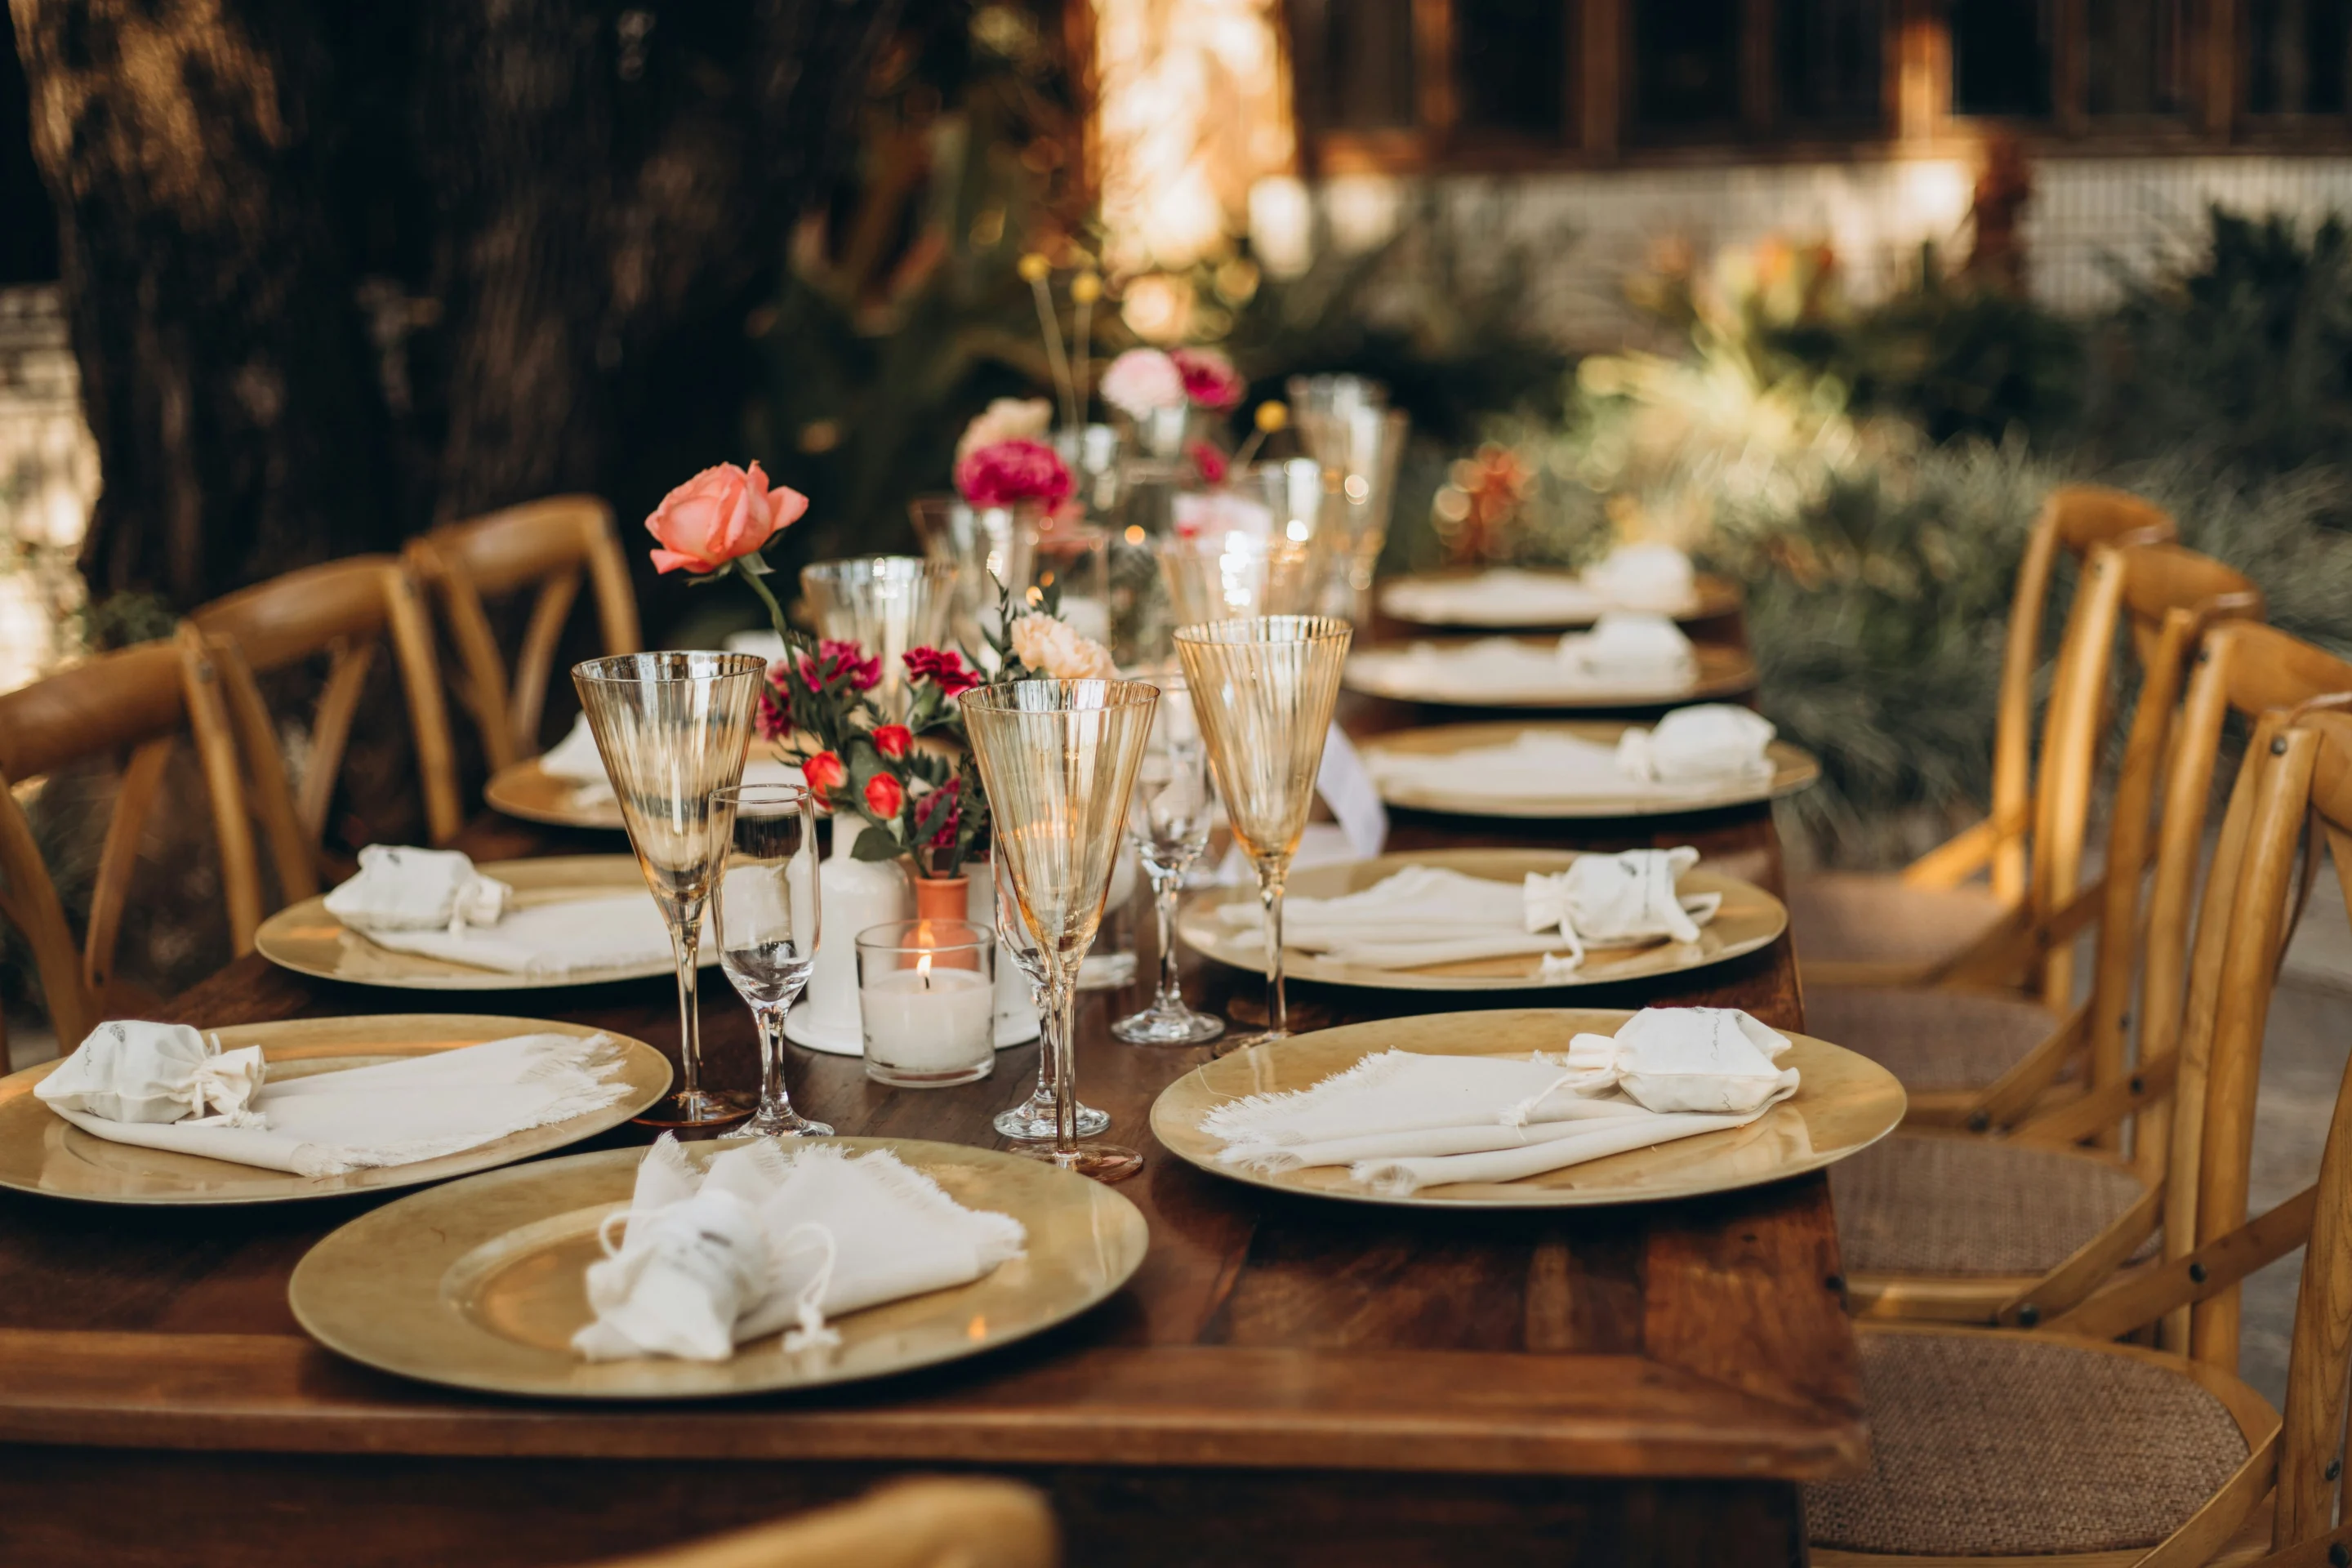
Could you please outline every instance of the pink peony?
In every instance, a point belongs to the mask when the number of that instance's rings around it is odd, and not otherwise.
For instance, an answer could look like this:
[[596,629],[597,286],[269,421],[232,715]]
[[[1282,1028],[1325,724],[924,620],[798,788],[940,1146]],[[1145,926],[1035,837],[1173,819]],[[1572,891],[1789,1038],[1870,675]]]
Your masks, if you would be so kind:
[[756,460],[746,470],[726,463],[709,468],[670,491],[646,521],[646,527],[660,544],[649,553],[658,572],[666,574],[682,567],[699,573],[713,572],[764,545],[774,534],[799,519],[808,508],[808,498],[786,487],[772,488]]
[[983,509],[1009,507],[1024,500],[1037,500],[1053,507],[1071,494],[1072,481],[1068,468],[1052,448],[1037,441],[1018,438],[998,442],[974,450],[957,464],[953,478],[958,489],[973,507]]
[[1186,377],[1171,356],[1156,349],[1135,348],[1119,354],[1104,372],[1098,388],[1106,402],[1135,417],[1142,418],[1162,409],[1182,406],[1188,400]]
[[1228,410],[1240,403],[1246,393],[1246,384],[1228,357],[1218,349],[1187,348],[1175,350],[1170,357],[1181,375],[1186,397],[1195,406],[1214,410]]

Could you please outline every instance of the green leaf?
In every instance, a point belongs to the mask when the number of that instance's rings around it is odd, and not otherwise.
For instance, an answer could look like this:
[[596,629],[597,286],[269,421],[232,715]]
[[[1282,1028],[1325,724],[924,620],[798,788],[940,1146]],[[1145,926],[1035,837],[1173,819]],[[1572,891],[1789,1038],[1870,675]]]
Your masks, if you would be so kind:
[[889,830],[877,825],[868,824],[855,841],[851,857],[857,861],[880,862],[899,858],[905,852],[903,846]]

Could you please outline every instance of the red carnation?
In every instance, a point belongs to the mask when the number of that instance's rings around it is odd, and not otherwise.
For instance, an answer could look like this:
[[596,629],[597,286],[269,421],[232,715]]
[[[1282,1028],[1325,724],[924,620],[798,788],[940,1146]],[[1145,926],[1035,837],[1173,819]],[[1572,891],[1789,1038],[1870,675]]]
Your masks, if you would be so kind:
[[911,679],[930,680],[947,698],[953,698],[983,683],[982,677],[967,667],[960,654],[952,650],[927,647],[910,649],[901,657]]
[[866,656],[858,643],[824,638],[814,656],[800,654],[797,665],[802,680],[813,691],[822,691],[827,684],[845,678],[852,689],[860,692],[872,689],[880,680],[880,661],[878,656]]
[[952,847],[960,819],[960,779],[951,778],[940,787],[950,803],[940,819],[940,826],[927,843],[929,847],[945,849]]
[[904,789],[897,778],[887,773],[878,773],[870,779],[864,792],[865,805],[871,815],[881,819],[895,819],[903,806],[905,796]]
[[887,758],[896,761],[905,758],[911,747],[913,733],[907,726],[892,724],[877,727],[872,732],[872,739],[878,751]]
[[1204,484],[1213,487],[1221,485],[1226,480],[1229,466],[1226,458],[1216,447],[1207,441],[1196,441],[1188,446],[1188,454]]
[[808,785],[823,799],[828,799],[832,792],[845,783],[847,772],[840,757],[831,751],[824,751],[808,757],[802,764],[802,771]]
[[1242,401],[1247,386],[1228,357],[1214,349],[1185,348],[1173,351],[1170,356],[1181,374],[1187,397],[1193,406],[1215,410],[1230,409]]
[[790,666],[781,660],[770,667],[766,681],[761,689],[754,722],[756,733],[763,740],[775,741],[787,737],[793,731],[792,695],[788,679]]

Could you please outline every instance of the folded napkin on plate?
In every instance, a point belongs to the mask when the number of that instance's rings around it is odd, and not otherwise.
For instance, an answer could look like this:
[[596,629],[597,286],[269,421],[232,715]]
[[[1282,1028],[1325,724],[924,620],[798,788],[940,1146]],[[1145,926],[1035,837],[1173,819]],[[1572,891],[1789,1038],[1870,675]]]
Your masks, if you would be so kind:
[[1389,608],[1402,618],[1423,621],[1528,626],[1587,620],[1609,606],[1609,601],[1572,576],[1504,568],[1486,571],[1469,577],[1416,579],[1397,583],[1388,592]]
[[[624,1056],[609,1036],[529,1035],[362,1068],[265,1081],[257,1047],[189,1059],[184,1037],[194,1031],[122,1021],[102,1025],[34,1089],[51,1109],[81,1130],[108,1141],[316,1176],[436,1158],[605,1108],[629,1092],[617,1077]],[[211,1087],[226,1079],[253,1087],[243,1103],[215,1097]],[[169,1118],[173,1100],[191,1110]]]
[[1591,680],[1624,684],[1685,684],[1696,678],[1697,668],[1694,647],[1671,619],[1660,614],[1636,611],[1613,611],[1602,616],[1589,633],[1570,634],[1562,637],[1557,650],[1562,662]]
[[459,852],[371,846],[360,851],[361,874],[328,894],[324,904],[344,925],[382,948],[540,980],[614,969],[667,964],[673,955],[667,923],[647,895],[635,891],[521,907],[512,906],[508,886],[478,874],[468,858]]
[[371,844],[358,853],[359,874],[331,891],[324,900],[326,909],[346,926],[369,933],[423,931],[457,932],[468,927],[496,924],[507,909],[512,889],[506,884],[480,874],[467,856],[459,852]]
[[1706,786],[1731,782],[1769,780],[1774,770],[1767,749],[1778,731],[1772,723],[1754,711],[1733,704],[1698,704],[1672,710],[1650,729],[1630,728],[1620,736],[1616,764],[1627,777],[1661,785]]
[[1659,542],[1625,544],[1581,574],[1581,581],[1590,591],[1612,605],[1628,609],[1675,612],[1687,608],[1695,594],[1695,573],[1689,558],[1679,549]]
[[[1578,968],[1586,948],[1633,945],[1669,938],[1696,940],[1696,926],[1711,920],[1721,900],[1713,894],[1674,902],[1672,881],[1698,858],[1696,849],[1685,848],[1580,856],[1566,873],[1529,876],[1519,886],[1440,868],[1409,866],[1364,889],[1328,899],[1295,897],[1285,900],[1283,943],[1348,965],[1398,970],[1483,959],[1543,955],[1542,979],[1557,978]],[[1263,931],[1263,910],[1253,902],[1219,905],[1219,922],[1236,934]],[[1682,926],[1652,901],[1661,898],[1689,923]],[[1573,934],[1561,928],[1564,921],[1576,921]]]
[[1745,1125],[1798,1089],[1798,1073],[1773,1066],[1790,1042],[1735,1009],[1667,1008],[1639,1012],[1612,1036],[1577,1035],[1565,1054],[1511,1058],[1384,1052],[1303,1090],[1247,1098],[1215,1108],[1202,1121],[1203,1131],[1225,1142],[1217,1161],[1266,1173],[1346,1164],[1352,1182],[1388,1195],[1406,1196],[1428,1185],[1507,1182],[1695,1135]]
[[1484,637],[1455,646],[1416,641],[1401,653],[1375,648],[1357,657],[1360,668],[1377,680],[1398,689],[1418,691],[1445,690],[1469,698],[1483,697],[1504,700],[1536,700],[1577,694],[1599,683],[1622,683],[1622,676],[1598,677],[1578,661],[1575,650],[1589,639],[1589,634],[1570,634],[1549,647],[1508,637]]
[[585,805],[608,802],[615,798],[593,733],[584,714],[579,715],[563,739],[539,758],[541,769],[551,776],[573,784],[575,804]]
[[605,1257],[587,1270],[587,1294],[597,1318],[573,1336],[573,1348],[592,1362],[661,1354],[709,1362],[729,1360],[736,1344],[785,1329],[786,1352],[835,1345],[840,1336],[824,1320],[891,1300],[971,1282],[1024,1251],[1024,1227],[1008,1215],[964,1208],[930,1180],[883,1150],[855,1157],[837,1146],[812,1144],[789,1151],[766,1141],[720,1153],[698,1173],[673,1135],[664,1134],[640,1164],[626,1220],[625,1238],[615,1247],[604,1225]]

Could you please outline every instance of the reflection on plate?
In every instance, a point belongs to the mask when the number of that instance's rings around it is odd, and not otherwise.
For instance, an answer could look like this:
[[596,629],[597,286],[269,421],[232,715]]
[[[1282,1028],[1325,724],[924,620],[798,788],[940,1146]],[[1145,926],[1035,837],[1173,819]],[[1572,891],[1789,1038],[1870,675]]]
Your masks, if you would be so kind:
[[[326,910],[323,896],[303,900],[271,916],[256,931],[256,948],[267,960],[297,973],[348,983],[399,989],[461,991],[538,990],[673,974],[675,963],[667,956],[645,963],[541,976],[478,967],[383,947],[342,925]],[[643,875],[633,857],[616,855],[561,857],[481,863],[478,870],[514,888],[516,907],[527,908],[633,893],[650,900]],[[699,951],[704,968],[719,963],[716,946],[706,939]]]
[[[1667,683],[1595,679],[1562,665],[1560,683],[1540,687],[1498,686],[1459,669],[1449,661],[1414,656],[1414,647],[1450,654],[1484,639],[1451,638],[1367,648],[1349,656],[1342,681],[1350,691],[1402,701],[1475,708],[1544,710],[1598,710],[1678,706],[1738,695],[1755,687],[1756,668],[1745,650],[1717,644],[1696,644],[1696,673],[1693,679]],[[1558,638],[1522,638],[1528,648],[1548,654]]]
[[[1585,986],[1688,972],[1762,949],[1786,931],[1787,912],[1780,901],[1756,885],[1712,871],[1703,863],[1683,876],[1676,886],[1683,894],[1721,892],[1724,903],[1695,943],[1656,942],[1636,947],[1589,947],[1581,967],[1554,981],[1538,978],[1541,954],[1470,960],[1409,970],[1383,969],[1344,963],[1294,949],[1285,954],[1287,978],[1378,989],[1472,992]],[[1288,879],[1286,897],[1328,898],[1360,890],[1412,865],[1441,868],[1517,886],[1530,873],[1551,874],[1564,870],[1576,858],[1573,852],[1554,850],[1470,849],[1422,851],[1298,871]],[[1255,888],[1223,888],[1198,894],[1181,907],[1176,928],[1181,941],[1210,958],[1262,973],[1265,968],[1262,940],[1255,928],[1237,932],[1219,922],[1214,911],[1220,905],[1256,905]]]
[[1906,1095],[1893,1074],[1865,1058],[1808,1036],[1790,1035],[1793,1048],[1780,1064],[1799,1069],[1798,1093],[1746,1127],[1707,1133],[1505,1184],[1462,1184],[1424,1189],[1408,1197],[1387,1197],[1353,1184],[1345,1167],[1317,1167],[1267,1174],[1214,1162],[1223,1142],[1200,1130],[1202,1118],[1218,1106],[1246,1096],[1301,1089],[1353,1066],[1365,1057],[1393,1049],[1435,1055],[1524,1056],[1532,1051],[1562,1051],[1576,1032],[1613,1033],[1632,1014],[1623,1010],[1532,1009],[1419,1016],[1349,1026],[1257,1047],[1207,1062],[1164,1089],[1150,1113],[1153,1132],[1172,1153],[1219,1177],[1287,1191],[1369,1204],[1422,1207],[1567,1207],[1658,1201],[1734,1190],[1815,1170],[1849,1156],[1891,1131],[1903,1116]]
[[1570,736],[1612,749],[1629,723],[1619,721],[1478,722],[1390,731],[1359,742],[1385,803],[1402,807],[1464,815],[1528,818],[1601,819],[1664,815],[1766,801],[1805,789],[1819,777],[1819,763],[1809,752],[1785,742],[1773,741],[1768,750],[1775,770],[1768,780],[1699,787],[1663,786],[1637,789],[1628,781],[1616,793],[1528,793],[1484,786],[1477,775],[1465,775],[1441,789],[1419,781],[1394,781],[1381,776],[1381,755],[1444,758],[1466,751],[1507,746],[1524,732],[1538,731]]
[[[590,1320],[583,1272],[599,1253],[595,1231],[608,1215],[626,1209],[642,1150],[618,1150],[544,1162],[440,1187],[373,1211],[329,1235],[300,1261],[289,1283],[289,1302],[303,1328],[333,1351],[382,1370],[440,1384],[502,1394],[602,1399],[694,1398],[807,1387],[876,1377],[977,1354],[1053,1327],[1114,1294],[1143,1259],[1149,1230],[1139,1210],[1113,1190],[1051,1165],[988,1149],[891,1139],[825,1139],[853,1151],[887,1150],[934,1179],[961,1205],[1012,1214],[1027,1230],[1026,1252],[973,1283],[892,1302],[831,1320],[843,1340],[836,1349],[786,1354],[777,1334],[742,1346],[724,1363],[656,1358],[590,1363],[570,1352],[569,1338]],[[724,1141],[687,1144],[688,1156],[704,1162],[730,1145]]]
[[[611,1106],[572,1120],[520,1132],[456,1154],[407,1164],[313,1177],[119,1143],[86,1133],[53,1113],[31,1090],[58,1065],[53,1061],[0,1079],[0,1186],[62,1197],[134,1205],[219,1205],[281,1202],[413,1186],[490,1169],[562,1148],[625,1123],[668,1091],[672,1074],[667,1058],[641,1041],[615,1035],[626,1052],[622,1075],[630,1091]],[[595,1035],[593,1027],[558,1022],[488,1016],[422,1014],[301,1020],[206,1028],[226,1050],[259,1045],[274,1080],[373,1066],[405,1058],[532,1033]]]

